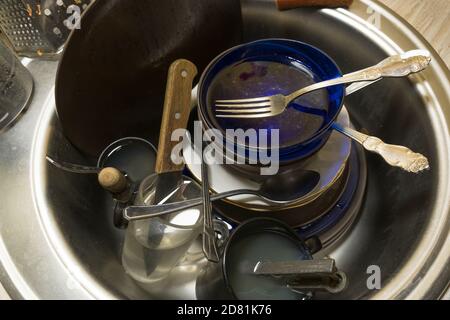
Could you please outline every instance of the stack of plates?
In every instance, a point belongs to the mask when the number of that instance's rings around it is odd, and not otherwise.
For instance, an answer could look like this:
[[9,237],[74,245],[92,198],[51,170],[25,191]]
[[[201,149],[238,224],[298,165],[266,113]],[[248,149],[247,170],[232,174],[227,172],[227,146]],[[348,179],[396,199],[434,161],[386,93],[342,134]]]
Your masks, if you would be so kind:
[[[264,212],[281,211],[304,206],[312,202],[328,191],[333,185],[339,185],[340,179],[343,175],[351,150],[351,141],[346,137],[335,131],[331,135],[328,141],[320,150],[308,158],[304,160],[289,165],[289,167],[313,171],[318,173],[321,176],[316,185],[311,191],[292,202],[287,205],[269,203],[258,197],[250,195],[242,195],[231,197],[224,201],[230,204],[247,210]],[[215,194],[238,189],[258,189],[261,182],[257,182],[249,176],[242,174],[236,170],[232,170],[228,164],[213,164],[209,165],[210,181],[210,188]],[[186,159],[187,166],[194,178],[201,182],[201,151],[194,147],[193,142],[187,139],[189,142],[184,144],[183,154],[194,158],[192,159]],[[349,115],[344,106],[336,122],[345,127],[350,125]],[[259,180],[265,176],[258,176]]]

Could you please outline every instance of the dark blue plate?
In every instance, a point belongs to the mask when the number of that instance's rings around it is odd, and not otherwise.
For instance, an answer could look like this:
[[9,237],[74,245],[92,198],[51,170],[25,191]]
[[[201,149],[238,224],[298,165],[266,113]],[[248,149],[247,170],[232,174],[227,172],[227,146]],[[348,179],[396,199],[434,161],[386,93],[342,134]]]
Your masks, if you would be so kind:
[[[287,94],[309,84],[343,76],[336,63],[324,52],[310,45],[298,41],[283,39],[266,39],[252,42],[232,48],[215,58],[205,70],[200,80],[198,97],[199,115],[206,128],[215,128],[220,130],[224,133],[226,129],[241,128],[245,130],[250,129],[267,129],[269,133],[274,129],[279,129],[279,149],[280,161],[284,162],[302,159],[317,151],[327,140],[331,132],[330,127],[335,120],[343,105],[344,85],[339,85],[320,90],[294,100],[281,115],[266,118],[246,119],[215,118],[214,112],[214,99],[230,99],[255,97],[280,93]],[[233,91],[225,92],[228,96],[214,96],[211,92],[211,84],[215,88],[215,80],[229,70],[244,63],[255,65],[256,72],[262,68],[259,64],[272,62],[288,66],[290,70],[294,68],[304,74],[309,74],[311,82],[307,84],[294,81],[291,73],[286,79],[277,79],[277,82],[283,82],[282,86],[274,86],[273,83],[259,84],[254,93],[249,91],[251,87],[244,87],[240,93],[239,86],[234,87]],[[300,125],[296,118],[300,114],[319,118],[321,122],[310,136],[304,137],[304,126]],[[258,145],[252,145],[247,142],[243,144],[235,144],[233,153],[244,152],[247,158],[252,150],[258,150]],[[261,81],[275,79],[267,76]]]

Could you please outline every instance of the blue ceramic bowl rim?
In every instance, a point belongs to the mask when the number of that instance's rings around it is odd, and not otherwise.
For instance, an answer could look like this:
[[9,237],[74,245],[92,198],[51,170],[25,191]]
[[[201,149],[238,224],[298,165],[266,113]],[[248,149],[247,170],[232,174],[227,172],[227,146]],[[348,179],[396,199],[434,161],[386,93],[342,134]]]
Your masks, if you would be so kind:
[[[223,131],[225,130],[222,128],[217,128],[212,124],[207,115],[203,115],[203,108],[206,112],[206,105],[202,103],[203,92],[209,90],[203,84],[213,68],[223,57],[240,48],[261,43],[274,41],[279,42],[299,44],[310,48],[325,58],[336,70],[339,76],[342,76],[342,72],[336,62],[327,54],[322,50],[310,44],[298,40],[281,38],[265,38],[241,44],[230,48],[220,54],[209,63],[203,72],[198,83],[198,96],[197,94],[198,112],[200,120],[207,124],[208,128],[214,128]],[[329,130],[339,114],[344,104],[345,90],[343,85],[337,85],[336,87],[340,86],[343,88],[335,114],[330,119],[327,124],[326,124],[311,137],[297,144],[279,149],[282,150],[290,149],[291,151],[286,153],[288,154],[293,153],[292,148],[301,148],[316,140],[326,132]],[[241,146],[246,148],[246,150],[257,149],[246,146]]]

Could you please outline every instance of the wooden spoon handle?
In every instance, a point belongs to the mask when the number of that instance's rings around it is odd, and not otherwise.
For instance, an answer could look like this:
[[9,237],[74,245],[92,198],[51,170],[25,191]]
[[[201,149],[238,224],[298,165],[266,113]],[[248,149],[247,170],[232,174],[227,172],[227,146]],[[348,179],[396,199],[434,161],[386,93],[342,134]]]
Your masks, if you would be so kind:
[[329,7],[333,8],[340,7],[348,7],[352,4],[353,0],[277,0],[277,6],[279,10],[285,10],[292,9],[300,7]]
[[197,67],[191,62],[184,59],[179,59],[172,63],[169,69],[166,90],[163,114],[162,119],[160,133],[157,156],[155,169],[156,173],[160,173],[176,171],[180,171],[184,168],[184,163],[178,164],[174,163],[171,159],[171,154],[173,149],[180,141],[171,141],[171,135],[175,129],[186,129],[190,111],[191,93],[193,80],[197,74]]
[[126,177],[117,169],[112,167],[103,168],[99,173],[98,178],[99,184],[105,189],[109,191],[114,194],[119,194],[123,192],[127,189],[128,183]]

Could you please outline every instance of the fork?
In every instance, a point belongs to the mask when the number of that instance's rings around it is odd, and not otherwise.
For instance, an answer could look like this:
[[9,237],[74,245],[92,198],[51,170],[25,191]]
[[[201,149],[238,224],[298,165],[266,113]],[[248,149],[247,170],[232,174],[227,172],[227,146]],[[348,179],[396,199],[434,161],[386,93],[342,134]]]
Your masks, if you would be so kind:
[[341,77],[316,83],[295,91],[288,95],[278,94],[269,96],[246,99],[222,100],[216,100],[216,117],[221,118],[259,118],[276,116],[282,113],[292,101],[305,94],[327,87],[348,83],[360,82],[364,83],[376,81],[386,77],[401,77],[421,71],[426,68],[431,61],[431,56],[429,52],[425,50],[413,50],[401,54],[392,56],[385,59],[376,65],[351,73],[345,75]]

